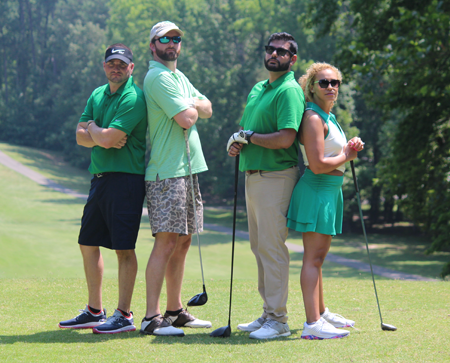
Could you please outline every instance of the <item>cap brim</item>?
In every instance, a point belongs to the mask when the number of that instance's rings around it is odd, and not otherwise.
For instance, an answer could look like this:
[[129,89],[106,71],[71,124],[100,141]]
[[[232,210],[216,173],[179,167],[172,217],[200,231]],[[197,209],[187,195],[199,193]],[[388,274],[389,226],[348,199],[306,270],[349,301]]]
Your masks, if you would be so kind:
[[105,59],[105,62],[107,62],[114,59],[118,59],[121,60],[127,64],[131,63],[133,61],[129,59],[129,58],[119,54],[114,54]]

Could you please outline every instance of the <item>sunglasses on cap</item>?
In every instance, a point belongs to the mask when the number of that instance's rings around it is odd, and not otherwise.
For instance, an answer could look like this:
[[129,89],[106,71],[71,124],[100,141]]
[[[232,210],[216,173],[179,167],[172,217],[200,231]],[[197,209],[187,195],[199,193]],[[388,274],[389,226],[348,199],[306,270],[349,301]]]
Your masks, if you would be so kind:
[[162,44],[168,44],[171,39],[173,43],[176,44],[180,43],[182,39],[181,40],[181,36],[175,36],[171,37],[167,36],[163,36],[158,39],[154,39],[153,42],[158,41]]
[[285,56],[288,52],[291,56],[295,55],[290,50],[283,48],[276,48],[272,46],[266,45],[265,48],[266,53],[270,55],[271,53],[272,55],[275,50],[277,54],[277,55],[281,57]]
[[320,79],[322,80],[315,81],[314,84],[318,83],[320,88],[324,88],[322,89],[328,88],[328,87],[331,83],[331,87],[334,88],[339,88],[341,81],[336,79],[329,81],[326,79]]

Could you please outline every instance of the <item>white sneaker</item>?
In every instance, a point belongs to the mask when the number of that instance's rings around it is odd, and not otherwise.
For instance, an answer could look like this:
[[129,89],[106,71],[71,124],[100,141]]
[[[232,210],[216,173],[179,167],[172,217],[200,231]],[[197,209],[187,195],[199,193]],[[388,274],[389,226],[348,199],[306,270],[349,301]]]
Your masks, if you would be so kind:
[[251,333],[250,333],[249,337],[253,339],[270,339],[278,337],[283,337],[291,335],[288,324],[279,322],[271,319],[267,319],[265,323],[263,324],[261,328]]
[[141,325],[140,333],[144,334],[160,336],[177,336],[181,337],[185,335],[183,331],[174,327],[164,318],[160,314],[149,321],[143,319]]
[[256,320],[250,323],[243,324],[239,324],[237,327],[239,330],[249,332],[253,332],[261,328],[266,321],[266,320],[268,320],[261,317]]
[[186,310],[184,308],[178,315],[174,316],[170,315],[166,312],[164,316],[165,319],[170,322],[172,326],[177,327],[203,328],[211,328],[212,326],[211,321],[204,321],[196,318]]
[[331,313],[327,307],[325,310],[321,315],[322,318],[335,327],[338,328],[353,327],[355,324],[355,322],[351,320],[347,319],[340,315],[339,314]]
[[321,317],[318,321],[311,325],[304,323],[304,328],[301,337],[302,339],[315,340],[329,339],[342,338],[348,336],[351,332],[344,330],[339,330],[322,318]]

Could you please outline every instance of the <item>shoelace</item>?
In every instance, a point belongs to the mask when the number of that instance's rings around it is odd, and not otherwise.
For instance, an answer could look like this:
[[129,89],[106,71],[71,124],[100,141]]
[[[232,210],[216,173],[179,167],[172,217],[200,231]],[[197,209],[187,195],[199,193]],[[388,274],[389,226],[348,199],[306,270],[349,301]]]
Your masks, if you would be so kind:
[[[328,312],[328,316],[331,318],[336,317],[342,318],[345,321],[347,321],[347,319],[340,315],[335,313]],[[359,329],[354,327],[355,326],[349,326],[345,328],[352,328],[356,330],[360,330]]]

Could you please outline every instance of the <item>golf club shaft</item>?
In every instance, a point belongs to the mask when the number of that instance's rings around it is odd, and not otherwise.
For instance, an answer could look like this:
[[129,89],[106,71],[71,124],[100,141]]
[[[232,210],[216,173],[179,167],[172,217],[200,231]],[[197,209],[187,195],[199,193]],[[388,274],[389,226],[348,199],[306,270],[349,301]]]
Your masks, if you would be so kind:
[[368,255],[371,272],[374,288],[380,319],[383,325],[383,321],[379,302],[377,292],[374,276],[371,260],[369,249],[367,236],[365,228],[365,225],[362,212],[362,208],[361,203],[359,189],[357,182],[354,164],[353,160],[351,161],[350,161],[353,178],[355,187],[358,204],[360,217],[363,233],[365,238],[366,248]]
[[201,271],[202,277],[203,289],[204,293],[206,291],[205,286],[204,276],[203,269],[201,251],[200,245],[199,230],[197,215],[196,204],[195,199],[194,186],[192,172],[191,164],[190,151],[188,136],[188,130],[184,129],[184,133],[186,148],[188,162],[190,179],[191,188],[193,205],[194,213],[194,217],[196,226],[196,230],[198,246],[200,262]]
[[239,166],[239,155],[237,155],[235,162],[235,172],[234,195],[234,199],[233,220],[232,243],[232,253],[231,268],[230,291],[229,304],[229,308],[228,327],[231,323],[231,317],[232,295],[233,278],[234,260],[235,238],[236,225],[237,209],[237,192],[238,188]]

